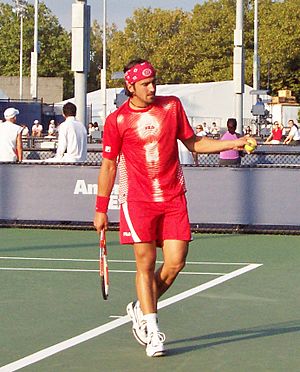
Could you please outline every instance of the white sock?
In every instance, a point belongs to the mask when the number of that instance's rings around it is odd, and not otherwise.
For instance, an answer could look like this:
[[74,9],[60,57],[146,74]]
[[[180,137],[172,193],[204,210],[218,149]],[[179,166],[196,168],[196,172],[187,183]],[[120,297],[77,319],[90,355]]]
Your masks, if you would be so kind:
[[159,331],[157,317],[157,313],[152,313],[144,315],[144,319],[146,320],[147,324],[147,332],[149,336],[152,333],[158,332]]

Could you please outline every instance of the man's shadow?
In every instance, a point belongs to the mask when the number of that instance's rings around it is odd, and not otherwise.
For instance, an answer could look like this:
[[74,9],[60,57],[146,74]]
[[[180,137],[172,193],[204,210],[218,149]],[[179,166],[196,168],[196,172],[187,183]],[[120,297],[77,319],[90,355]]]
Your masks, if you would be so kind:
[[[242,329],[214,333],[190,338],[176,340],[165,343],[168,347],[168,355],[174,355],[187,353],[199,349],[208,348],[229,343],[238,342],[265,337],[270,337],[300,331],[300,322],[297,320],[285,323],[281,323]],[[187,346],[181,346],[172,348],[171,345],[174,345],[182,343]]]

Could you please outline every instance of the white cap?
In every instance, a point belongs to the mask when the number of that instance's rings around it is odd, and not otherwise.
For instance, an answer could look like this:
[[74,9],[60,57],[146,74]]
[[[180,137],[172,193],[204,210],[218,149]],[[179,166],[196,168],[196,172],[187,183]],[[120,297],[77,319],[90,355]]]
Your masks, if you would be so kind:
[[53,124],[56,122],[52,119],[51,121],[50,119],[50,123]]
[[38,124],[39,122],[39,120],[34,120],[34,124]]
[[19,114],[19,110],[16,109],[11,107],[12,108],[7,108],[4,112],[4,117],[5,119],[9,119],[13,118]]

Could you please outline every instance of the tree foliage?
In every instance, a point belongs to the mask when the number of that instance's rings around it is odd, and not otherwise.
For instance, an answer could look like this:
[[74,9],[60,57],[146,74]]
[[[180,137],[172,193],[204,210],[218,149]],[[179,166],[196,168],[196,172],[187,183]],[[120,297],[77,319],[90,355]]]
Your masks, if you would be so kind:
[[[206,82],[211,81],[228,80],[233,78],[233,56],[236,4],[236,0],[209,0],[195,6],[192,12],[186,12],[179,10],[168,10],[145,8],[137,9],[131,18],[127,19],[125,30],[116,32],[109,44],[110,54],[110,71],[118,71],[123,69],[123,65],[133,58],[138,57],[150,59],[157,68],[159,76],[159,83],[169,83]],[[259,53],[261,60],[261,87],[266,89],[269,81],[272,93],[276,94],[278,89],[290,88],[300,101],[300,87],[299,83],[300,65],[300,0],[259,0]],[[245,82],[252,86],[253,52],[253,19],[254,15],[253,6],[254,0],[245,0],[244,7]]]
[[[90,34],[90,69],[88,79],[88,90],[89,92],[100,88],[101,82],[101,70],[103,67],[103,45],[102,41],[103,37],[103,29],[97,21],[93,21]],[[109,41],[117,31],[117,28],[115,24],[112,24],[112,26],[107,26],[106,31],[106,37],[108,44]],[[107,60],[106,62],[108,63],[110,59],[111,50],[107,48],[106,56]]]
[[268,75],[270,81],[270,85],[274,93],[281,89],[287,88],[292,90],[293,94],[297,96],[300,102],[300,7],[300,0],[286,0],[283,2],[273,2],[270,0],[260,0],[260,29],[259,38],[261,62],[261,77],[263,86],[267,85]]
[[[72,95],[73,87],[73,75],[70,70],[71,52],[71,37],[69,33],[63,29],[58,20],[46,6],[42,1],[39,5],[39,33],[38,37],[40,44],[40,52],[38,58],[38,75],[46,77],[64,77],[64,96],[68,97]],[[20,21],[18,15],[14,13],[11,6],[6,4],[0,4],[0,61],[1,75],[6,76],[18,76],[19,72],[20,31]],[[30,76],[30,68],[31,52],[33,51],[34,39],[34,5],[28,5],[23,24],[23,72],[24,76]]]
[[[157,69],[159,82],[164,84],[229,80],[233,78],[233,58],[236,0],[206,0],[205,2],[197,4],[191,12],[180,10],[163,10],[159,8],[138,8],[127,21],[123,31],[117,29],[116,25],[107,26],[107,70],[108,86],[120,86],[121,81],[111,80],[110,77],[113,72],[122,71],[124,66],[130,59],[138,57],[151,60]],[[277,90],[287,88],[300,100],[300,0],[259,0],[259,53],[261,61],[261,88],[271,88],[272,94],[277,94]],[[41,1],[39,11],[39,40],[41,44],[41,52],[39,56],[38,72],[40,76],[64,76],[64,97],[71,97],[73,88],[73,74],[70,69],[71,45],[71,35],[61,27],[57,19]],[[0,66],[2,75],[10,76],[19,74],[19,43],[20,23],[17,15],[13,13],[10,5],[0,4]],[[91,67],[88,80],[88,91],[100,88],[100,73],[102,66],[102,43],[103,29],[98,23],[94,22],[91,28]],[[254,15],[253,6],[254,0],[244,0],[245,82],[252,86],[253,52],[253,21]],[[30,53],[33,48],[34,8],[29,4],[28,14],[24,21],[24,75],[30,75]]]

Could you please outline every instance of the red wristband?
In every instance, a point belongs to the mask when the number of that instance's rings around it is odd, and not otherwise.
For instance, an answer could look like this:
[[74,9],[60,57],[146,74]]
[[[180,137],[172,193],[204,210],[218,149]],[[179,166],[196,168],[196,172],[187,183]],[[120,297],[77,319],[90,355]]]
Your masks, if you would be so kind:
[[96,200],[96,212],[105,213],[107,213],[110,197],[106,196],[101,196],[97,195]]

